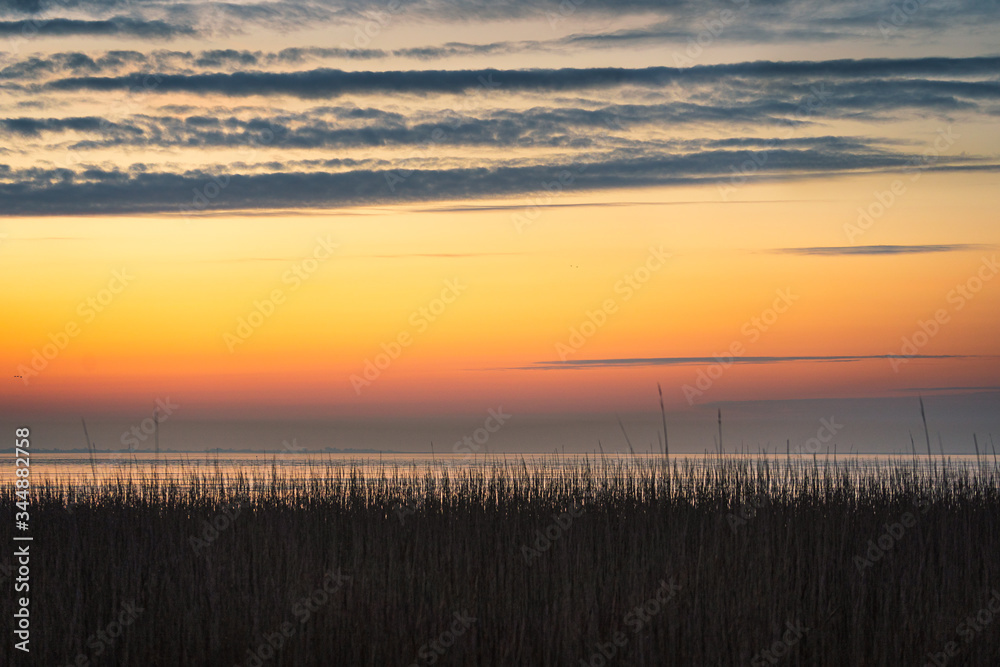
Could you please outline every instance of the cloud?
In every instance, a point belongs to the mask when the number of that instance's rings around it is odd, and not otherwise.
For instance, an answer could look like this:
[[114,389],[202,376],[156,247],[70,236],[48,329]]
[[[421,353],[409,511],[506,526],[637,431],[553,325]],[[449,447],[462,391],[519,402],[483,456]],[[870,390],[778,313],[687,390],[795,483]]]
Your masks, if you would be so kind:
[[632,150],[635,155],[659,153],[674,154],[733,149],[762,150],[811,149],[816,151],[887,155],[892,152],[875,139],[829,136],[781,138],[732,137],[728,139],[654,139],[643,136],[645,130],[667,122],[675,126],[683,124],[774,123],[769,111],[751,106],[733,110],[685,103],[656,105],[616,105],[598,109],[536,108],[523,111],[485,110],[477,116],[450,111],[413,113],[409,118],[398,112],[371,108],[343,107],[316,108],[304,113],[284,114],[276,119],[254,116],[242,118],[200,114],[185,117],[138,115],[120,122],[73,118],[64,119],[0,118],[0,127],[25,136],[71,129],[89,135],[71,144],[70,148],[131,147],[197,148],[240,147],[265,144],[271,148],[294,148],[303,149],[408,146],[435,147],[436,152],[447,147],[474,146]]
[[44,132],[66,132],[64,131],[115,133],[123,132],[134,135],[142,135],[142,129],[109,121],[105,119],[96,117],[42,118],[21,117],[17,118],[0,119],[0,128],[9,133],[29,137],[38,137]]
[[[989,47],[999,17],[992,2],[977,0],[951,0],[942,7],[921,2],[915,13],[908,10],[901,25],[892,19],[902,12],[896,0],[839,0],[833,3],[816,0],[768,0],[765,4],[743,0],[377,0],[268,0],[244,2],[210,2],[206,0],[180,0],[168,3],[152,0],[0,0],[0,15],[15,18],[44,17],[55,11],[69,11],[74,17],[53,20],[77,22],[76,32],[59,34],[92,35],[125,34],[165,38],[187,34],[169,29],[177,23],[201,35],[222,36],[262,29],[286,34],[321,29],[362,29],[373,22],[383,28],[395,29],[399,24],[430,23],[463,29],[472,23],[481,35],[493,25],[529,21],[552,29],[552,39],[509,41],[480,44],[453,42],[395,49],[366,48],[372,37],[363,34],[347,39],[364,48],[325,49],[305,46],[287,51],[288,62],[316,57],[361,60],[387,57],[425,60],[459,57],[493,57],[530,51],[563,52],[609,48],[628,49],[675,47],[673,65],[694,45],[696,59],[702,52],[703,35],[709,34],[709,44],[774,44],[842,41],[913,44],[922,45],[931,36],[940,39],[950,32],[968,41]],[[98,32],[111,13],[126,13],[138,24],[130,31]],[[612,20],[625,28],[608,31],[594,30]]]
[[[749,202],[717,201],[693,201],[652,201],[557,203],[543,204],[544,208],[610,208],[640,206],[655,206],[703,204],[723,204],[721,205],[775,203],[775,200],[757,200]],[[424,213],[455,213],[478,212],[517,211],[524,209],[524,203],[519,204],[504,204],[471,206],[463,205],[417,208],[410,209],[411,212]]]
[[[718,183],[730,180],[729,167],[745,159],[745,154],[731,151],[705,151],[687,154],[632,157],[625,155],[594,156],[587,162],[551,162],[514,166],[503,163],[464,167],[378,170],[363,169],[334,173],[284,171],[258,174],[229,174],[225,170],[176,173],[155,172],[144,168],[127,171],[86,168],[82,171],[34,168],[17,171],[0,169],[0,194],[7,214],[37,215],[58,213],[197,212],[197,193],[208,189],[218,193],[206,207],[216,210],[248,210],[272,208],[313,208],[368,203],[393,203],[475,198],[543,192],[537,199],[551,198],[549,192],[576,191],[668,185]],[[904,168],[908,163],[907,155],[839,153],[816,150],[774,150],[769,153],[765,178],[798,178],[809,173],[844,173],[856,170]],[[225,187],[206,186],[224,181]]]
[[[771,0],[762,4],[741,0],[521,0],[409,0],[403,3],[384,0],[302,0],[292,2],[278,1],[219,3],[224,7],[251,17],[266,16],[280,20],[305,14],[316,17],[334,17],[342,21],[391,15],[414,19],[461,22],[473,20],[483,23],[531,18],[545,21],[554,28],[579,25],[594,17],[643,17],[648,25],[644,28],[615,31],[612,38],[628,40],[634,34],[668,35],[674,32],[685,34],[704,30],[702,23],[717,17],[721,11],[727,10],[739,16],[720,36],[727,32],[769,29],[778,33],[837,31],[856,35],[874,31],[876,22],[891,15],[895,0],[843,0],[833,3],[816,0]],[[996,17],[991,3],[974,0],[952,0],[942,7],[921,5],[919,16],[907,22],[910,30],[927,29],[976,21],[987,22]],[[127,7],[143,9],[155,8],[159,3],[122,0],[0,0],[0,13],[36,14],[57,8],[98,15]],[[179,11],[190,13],[201,11],[208,2],[176,2]]]
[[[675,366],[715,365],[720,361],[718,357],[663,357],[661,358],[622,358],[594,359],[559,361],[555,360],[536,362],[529,366],[514,368],[510,370],[557,370],[620,367]],[[993,358],[980,355],[888,355],[845,355],[823,356],[739,356],[725,359],[727,363],[746,365],[759,365],[800,362],[839,363],[848,363],[871,360],[903,358],[908,359],[956,359]]]
[[996,246],[980,244],[929,244],[927,245],[885,245],[813,247],[791,248],[781,248],[768,251],[774,253],[819,256],[887,255],[936,253],[961,252],[992,249]]
[[[3,70],[11,94],[46,105],[35,118],[13,113],[0,121],[7,149],[32,166],[0,172],[0,192],[7,210],[18,214],[168,212],[191,208],[193,194],[214,178],[227,178],[227,188],[209,203],[208,210],[259,210],[454,200],[542,193],[553,188],[577,191],[791,179],[856,173],[925,170],[997,170],[996,156],[935,151],[933,161],[920,155],[939,136],[874,132],[874,121],[987,118],[1000,100],[1000,57],[747,62],[693,67],[351,71],[327,69],[268,71],[315,51],[305,47],[273,53],[249,50],[72,52],[27,58]],[[108,118],[69,115],[74,107],[101,110],[108,92],[144,91],[103,109]],[[866,120],[869,135],[837,136],[835,119]],[[141,169],[115,165],[114,149],[151,161]],[[861,254],[863,250],[792,248],[772,251],[806,254]],[[52,169],[69,151],[75,153],[71,169]],[[182,105],[175,104],[177,93],[204,93],[208,99],[185,94]],[[300,99],[340,98],[346,100],[303,104]],[[236,71],[192,72],[207,67]],[[357,105],[349,97],[372,96]]]
[[379,49],[312,47],[290,47],[268,57],[270,61],[292,64],[297,64],[317,59],[335,59],[339,58],[364,60],[385,58],[391,56],[394,52]]
[[[474,252],[472,253],[411,253],[389,254],[380,254],[366,255],[362,257],[381,259],[410,259],[414,258],[445,259],[460,259],[505,256],[521,256],[525,254],[520,252]],[[347,257],[359,257],[355,256],[347,255]]]
[[975,393],[979,392],[986,393],[991,393],[1000,391],[1000,385],[993,385],[981,386],[977,385],[975,386],[947,386],[925,387],[909,387],[901,388],[897,391],[912,393],[933,392],[968,392]]
[[188,36],[196,34],[191,26],[173,24],[157,20],[139,20],[126,17],[115,17],[107,20],[83,20],[59,18],[51,19],[11,21],[0,21],[0,36],[22,36],[27,39],[36,36],[125,36],[160,39],[165,39],[181,36]]
[[[163,94],[181,92],[235,96],[286,95],[304,98],[331,98],[353,94],[459,94],[479,89],[510,91],[543,91],[550,92],[635,86],[659,88],[674,84],[711,83],[734,77],[752,77],[767,80],[795,77],[807,79],[820,77],[825,81],[843,78],[891,77],[941,75],[957,76],[992,75],[1000,68],[1000,57],[885,59],[779,62],[766,61],[678,68],[669,67],[625,68],[586,68],[498,70],[494,69],[468,70],[354,71],[324,69],[290,72],[267,72],[259,71],[194,74],[154,74],[157,84],[156,91]],[[140,87],[151,75],[138,73],[112,77],[68,77],[48,82],[44,88],[61,91],[105,91]],[[995,90],[994,83],[984,85],[983,90]]]

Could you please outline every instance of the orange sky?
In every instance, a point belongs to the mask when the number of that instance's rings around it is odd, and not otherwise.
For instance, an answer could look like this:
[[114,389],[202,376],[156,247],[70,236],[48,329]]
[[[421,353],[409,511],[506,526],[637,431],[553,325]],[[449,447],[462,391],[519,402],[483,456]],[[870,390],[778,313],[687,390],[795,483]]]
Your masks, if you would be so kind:
[[[520,370],[543,361],[711,356],[736,348],[745,357],[886,355],[908,353],[901,341],[942,308],[948,318],[919,354],[997,356],[996,315],[1000,306],[1000,281],[987,281],[968,299],[951,291],[980,275],[992,278],[989,243],[1000,243],[992,217],[998,203],[996,177],[929,174],[853,245],[844,230],[886,175],[744,187],[734,203],[720,203],[714,187],[569,195],[519,231],[511,219],[525,199],[506,201],[514,209],[444,212],[402,206],[256,217],[221,215],[189,222],[175,217],[7,220],[0,273],[5,284],[20,286],[2,295],[4,311],[17,314],[17,323],[1,333],[4,363],[23,379],[4,383],[4,405],[58,413],[73,409],[113,413],[163,395],[196,397],[197,413],[334,415],[474,412],[498,400],[526,412],[626,409],[662,382],[670,408],[721,400],[886,396],[908,387],[990,386],[1000,367],[995,358],[908,360],[895,371],[888,359],[732,365],[701,394],[685,394],[708,364],[565,370]],[[978,243],[973,249],[891,255],[828,256],[774,252],[785,248],[942,243]],[[768,313],[783,292],[794,297],[783,313]],[[386,351],[397,356],[383,369],[365,368]],[[33,353],[51,354],[61,342],[66,346],[45,363]]]

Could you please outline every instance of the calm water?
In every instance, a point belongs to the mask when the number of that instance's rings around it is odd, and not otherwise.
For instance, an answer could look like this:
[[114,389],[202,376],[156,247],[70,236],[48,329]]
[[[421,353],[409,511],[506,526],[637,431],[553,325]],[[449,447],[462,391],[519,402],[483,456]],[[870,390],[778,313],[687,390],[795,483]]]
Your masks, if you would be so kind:
[[[193,474],[212,475],[219,471],[227,475],[243,472],[252,478],[270,476],[272,465],[281,477],[294,478],[334,475],[358,469],[377,476],[382,469],[390,476],[394,468],[403,473],[415,471],[421,474],[490,467],[497,464],[550,474],[564,467],[576,467],[588,461],[600,463],[601,457],[579,455],[499,454],[488,457],[478,456],[415,454],[310,454],[285,452],[281,453],[223,453],[218,455],[201,453],[137,454],[97,454],[92,461],[88,454],[32,454],[31,459],[31,478],[36,483],[48,479],[84,484],[123,476],[141,479],[152,475],[188,478]],[[768,461],[777,466],[820,466],[849,463],[860,468],[877,469],[892,463],[912,463],[913,458],[896,455],[859,455],[835,457],[824,453],[814,459],[812,455],[769,455]],[[976,455],[952,455],[943,460],[936,456],[933,463],[940,468],[977,470]],[[648,466],[663,459],[658,455],[643,454],[631,455],[611,454],[604,457],[605,462]],[[699,467],[716,461],[716,457],[709,455],[678,455],[671,460]],[[2,454],[0,458],[5,477],[13,477],[13,454]],[[983,457],[982,464],[991,469],[996,465],[991,457]],[[915,459],[921,467],[929,464],[925,456]]]

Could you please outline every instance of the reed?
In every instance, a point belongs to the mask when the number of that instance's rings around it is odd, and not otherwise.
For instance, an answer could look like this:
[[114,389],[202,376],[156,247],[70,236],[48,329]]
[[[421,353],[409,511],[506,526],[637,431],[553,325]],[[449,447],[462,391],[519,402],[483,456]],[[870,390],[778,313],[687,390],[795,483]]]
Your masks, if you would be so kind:
[[[500,665],[598,665],[601,651],[615,650],[607,665],[773,664],[764,656],[792,623],[808,629],[782,652],[781,665],[922,664],[957,640],[963,664],[990,664],[1000,649],[997,627],[989,627],[967,643],[955,633],[959,623],[985,606],[1000,582],[1000,468],[983,458],[976,464],[923,465],[909,458],[873,466],[855,456],[833,461],[789,458],[785,457],[619,458],[494,459],[471,468],[316,464],[303,476],[201,468],[168,473],[137,469],[90,484],[36,480],[32,498],[32,622],[36,665],[426,665]],[[654,599],[664,581],[680,587],[636,632],[630,612]],[[109,643],[97,639],[132,601],[142,612]],[[455,623],[455,612],[476,619],[440,653],[431,645]],[[14,512],[13,488],[0,490],[0,506],[8,517]],[[323,590],[324,576],[337,572],[350,578],[328,592]],[[3,664],[17,664],[10,640],[0,650]],[[10,619],[12,598],[0,596],[0,613]],[[9,520],[0,527],[0,539],[11,545]],[[277,650],[262,649],[287,627]]]

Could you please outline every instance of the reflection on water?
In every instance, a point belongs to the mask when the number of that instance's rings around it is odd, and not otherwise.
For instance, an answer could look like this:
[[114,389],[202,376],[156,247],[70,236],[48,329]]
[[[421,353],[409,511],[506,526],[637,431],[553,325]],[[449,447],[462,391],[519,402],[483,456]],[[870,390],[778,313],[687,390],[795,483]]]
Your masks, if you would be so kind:
[[[155,476],[183,483],[195,476],[213,478],[220,474],[230,478],[240,473],[251,479],[263,480],[274,475],[289,480],[348,475],[354,470],[368,477],[416,474],[440,476],[445,473],[495,469],[545,476],[588,466],[612,465],[627,473],[629,469],[648,471],[665,463],[662,456],[646,454],[581,455],[531,454],[452,455],[414,454],[316,454],[283,452],[279,453],[206,453],[126,454],[99,453],[92,457],[88,454],[36,453],[31,456],[31,475],[34,485],[49,480],[85,485],[100,481],[128,478],[138,481]],[[778,475],[785,468],[838,467],[858,473],[899,466],[967,471],[971,474],[996,469],[997,463],[990,457],[983,457],[977,462],[976,455],[953,455],[946,458],[906,457],[898,455],[808,456],[792,454],[748,457],[723,457],[721,461],[732,460],[751,461],[754,467],[765,464]],[[720,464],[717,455],[684,455],[671,457],[670,465],[691,470]],[[13,455],[0,455],[0,465],[13,472]]]

